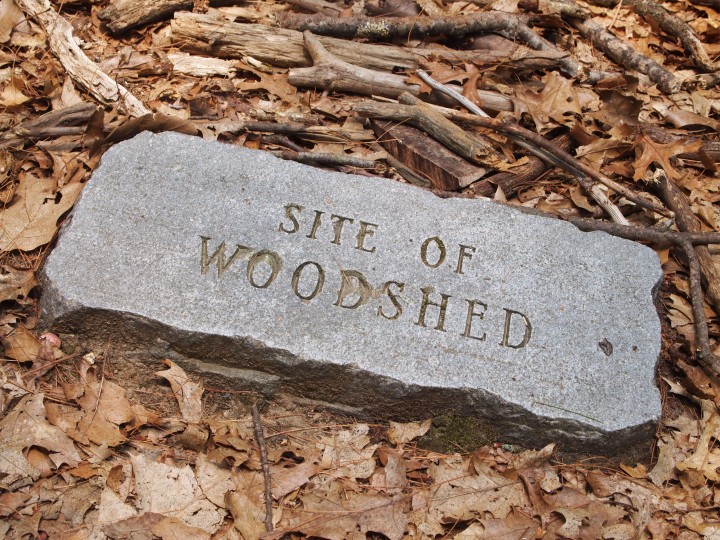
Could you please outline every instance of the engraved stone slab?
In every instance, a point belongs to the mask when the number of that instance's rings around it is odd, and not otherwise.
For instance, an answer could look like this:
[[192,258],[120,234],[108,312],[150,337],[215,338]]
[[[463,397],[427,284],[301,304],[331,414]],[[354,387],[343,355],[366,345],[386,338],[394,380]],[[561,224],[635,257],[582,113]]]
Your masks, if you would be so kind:
[[566,448],[610,453],[626,445],[649,439],[660,414],[660,400],[653,373],[660,348],[660,326],[652,294],[662,275],[658,258],[651,249],[601,233],[583,233],[567,223],[531,215],[485,200],[441,199],[419,189],[388,180],[333,173],[274,158],[268,154],[176,134],[145,134],[111,148],[92,178],[44,268],[43,321],[57,329],[175,359],[205,371],[249,381],[269,392],[282,391],[343,406],[356,413],[402,419],[454,412],[478,417],[495,437],[536,446],[552,440],[566,441]]

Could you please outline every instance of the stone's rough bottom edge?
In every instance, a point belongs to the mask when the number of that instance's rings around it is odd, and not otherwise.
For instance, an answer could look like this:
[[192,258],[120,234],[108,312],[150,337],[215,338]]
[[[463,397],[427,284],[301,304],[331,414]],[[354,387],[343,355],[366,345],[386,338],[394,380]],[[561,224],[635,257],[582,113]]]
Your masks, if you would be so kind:
[[[111,343],[114,351],[144,358],[169,358],[192,371],[222,380],[224,384],[241,386],[267,396],[284,393],[331,405],[337,404],[337,409],[370,420],[414,421],[450,413],[478,418],[494,440],[538,448],[552,442],[559,443],[563,451],[569,454],[595,454],[617,456],[627,453],[629,449],[648,442],[654,436],[656,420],[610,432],[579,421],[540,417],[495,395],[473,389],[453,389],[417,386],[358,370],[348,365],[328,365],[299,358],[287,351],[267,349],[260,343],[245,337],[229,338],[184,331],[136,316],[112,311],[70,307],[58,318],[51,321],[43,308],[43,322],[52,324],[52,330],[61,333],[76,334],[80,342],[91,348],[101,349]],[[59,306],[55,298],[52,304],[56,314]]]

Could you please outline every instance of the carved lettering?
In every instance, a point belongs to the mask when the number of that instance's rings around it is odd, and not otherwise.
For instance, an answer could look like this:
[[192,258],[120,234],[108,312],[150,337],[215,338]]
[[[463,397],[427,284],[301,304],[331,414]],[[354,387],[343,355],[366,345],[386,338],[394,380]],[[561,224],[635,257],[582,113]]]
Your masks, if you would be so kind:
[[372,253],[376,252],[376,247],[374,246],[369,249],[365,248],[364,244],[366,237],[373,237],[379,225],[367,222],[360,220],[360,228],[358,233],[356,237],[356,249],[367,252]]
[[[282,267],[282,258],[276,253],[269,250],[262,250],[253,254],[248,262],[247,271],[247,278],[249,283],[254,287],[262,289],[269,287],[276,278]],[[258,284],[255,280],[255,267],[262,262],[266,263],[270,268],[270,272],[265,272],[266,275],[264,283]]]
[[315,209],[315,216],[311,230],[311,231],[307,236],[307,238],[316,239],[316,235],[317,231],[321,224],[321,216],[325,213]]
[[337,245],[341,245],[341,236],[343,228],[345,222],[353,223],[354,219],[333,214],[331,216],[331,220],[334,220],[334,239],[330,242]]
[[[529,341],[532,334],[532,326],[527,316],[519,312],[505,308],[503,308],[506,313],[505,318],[503,337],[500,346],[517,349],[525,347]],[[524,326],[524,335],[521,341],[514,345],[509,343],[512,321],[512,315],[519,315],[522,319]]]
[[[473,318],[476,317],[482,320],[488,305],[478,300],[466,300],[468,303],[468,308],[464,332],[460,334],[464,337],[484,341],[486,340],[486,333],[483,333],[482,336],[476,336],[472,335],[472,326]],[[482,306],[482,312],[475,312],[475,306]]]
[[[383,286],[383,293],[386,294],[395,309],[395,313],[393,315],[389,315],[384,312],[382,304],[379,304],[377,314],[389,320],[396,320],[403,314],[403,307],[399,300],[399,295],[403,292],[405,284],[397,281],[388,281]],[[397,292],[391,291],[390,286],[394,286],[397,288]]]
[[248,251],[252,251],[252,249],[238,244],[233,254],[226,261],[225,246],[225,241],[221,243],[212,255],[208,256],[208,242],[213,238],[200,236],[202,241],[201,252],[201,275],[207,274],[211,265],[215,262],[217,267],[217,275],[220,276],[227,270],[240,255]]
[[279,226],[279,231],[284,232],[291,234],[298,232],[300,228],[300,224],[298,220],[293,211],[301,212],[304,208],[303,206],[296,204],[289,204],[285,206],[285,214],[288,219],[292,222],[292,228],[290,229],[285,228],[283,223],[281,222]]
[[[353,270],[341,270],[342,278],[342,282],[337,300],[334,304],[336,306],[351,309],[355,309],[366,303],[372,293],[372,288],[366,278],[361,272]],[[349,305],[344,305],[346,298],[358,295],[357,300]]]
[[[308,301],[312,300],[322,291],[325,280],[325,272],[320,264],[312,261],[306,261],[298,266],[293,273],[291,282],[293,291],[300,299]],[[316,269],[316,281],[313,290],[307,295],[303,295],[300,291],[300,282],[304,269],[309,265],[313,265]]]
[[[446,249],[442,240],[438,237],[430,237],[425,240],[421,246],[421,261],[427,266],[431,268],[436,268],[442,264],[446,257]],[[436,263],[430,263],[428,260],[428,248],[431,243],[435,244],[438,251],[438,257]]]
[[[456,273],[463,274],[463,263],[465,258],[470,259],[472,258],[472,254],[476,251],[475,247],[459,244],[460,249],[458,259],[456,270]],[[471,251],[465,251],[469,249]]]
[[420,289],[423,293],[423,298],[421,303],[420,312],[418,320],[415,324],[422,327],[426,327],[425,319],[428,306],[440,307],[439,308],[438,322],[434,330],[442,331],[444,332],[445,317],[449,298],[451,298],[451,295],[440,293],[441,299],[440,304],[430,301],[429,296],[436,290],[432,287],[424,287]]

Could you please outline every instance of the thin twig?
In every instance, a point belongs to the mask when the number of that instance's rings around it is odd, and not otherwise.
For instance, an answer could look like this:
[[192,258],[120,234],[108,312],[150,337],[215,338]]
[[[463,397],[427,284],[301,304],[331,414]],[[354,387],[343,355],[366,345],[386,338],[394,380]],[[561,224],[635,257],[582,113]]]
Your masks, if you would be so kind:
[[256,403],[252,408],[252,414],[255,436],[259,450],[264,479],[265,503],[266,508],[265,527],[267,532],[273,532],[273,512],[272,503],[271,480],[267,451],[261,418]]

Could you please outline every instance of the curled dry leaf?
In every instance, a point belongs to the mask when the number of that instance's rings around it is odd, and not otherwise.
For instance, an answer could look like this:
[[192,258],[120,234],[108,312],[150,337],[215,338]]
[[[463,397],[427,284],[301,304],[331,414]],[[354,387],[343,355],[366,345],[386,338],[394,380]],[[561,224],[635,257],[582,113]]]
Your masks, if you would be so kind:
[[204,390],[202,383],[196,383],[190,380],[184,370],[166,358],[163,362],[169,369],[165,371],[156,372],[156,375],[163,377],[170,383],[173,392],[178,402],[183,417],[187,422],[194,423],[200,422],[203,414],[202,397]]
[[422,422],[413,422],[407,423],[389,422],[388,436],[388,440],[392,443],[397,445],[406,443],[425,434],[430,428],[432,424],[432,419],[428,419]]

